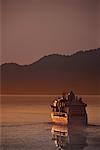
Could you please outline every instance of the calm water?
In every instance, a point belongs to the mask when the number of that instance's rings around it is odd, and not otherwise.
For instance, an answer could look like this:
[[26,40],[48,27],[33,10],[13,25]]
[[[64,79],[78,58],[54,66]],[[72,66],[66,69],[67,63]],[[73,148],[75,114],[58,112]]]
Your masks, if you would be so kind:
[[89,126],[83,129],[76,128],[72,129],[68,129],[67,127],[54,125],[51,123],[50,114],[50,105],[51,101],[57,96],[2,96],[1,99],[1,117],[0,121],[1,135],[1,142],[0,149],[3,150],[59,150],[57,149],[66,150],[99,150],[100,148],[100,96],[81,96],[85,99],[84,100],[88,105],[87,109]]

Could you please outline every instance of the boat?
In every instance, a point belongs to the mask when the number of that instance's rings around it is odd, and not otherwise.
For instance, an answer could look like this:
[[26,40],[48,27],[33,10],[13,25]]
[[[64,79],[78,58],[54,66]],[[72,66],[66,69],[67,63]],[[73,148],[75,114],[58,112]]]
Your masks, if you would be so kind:
[[72,91],[66,95],[66,93],[63,93],[62,97],[57,97],[59,98],[55,99],[51,105],[51,110],[52,108],[51,114],[51,118],[53,123],[67,125],[87,125],[87,115],[86,108],[87,104],[83,102],[82,98],[79,97],[75,95],[73,91]]

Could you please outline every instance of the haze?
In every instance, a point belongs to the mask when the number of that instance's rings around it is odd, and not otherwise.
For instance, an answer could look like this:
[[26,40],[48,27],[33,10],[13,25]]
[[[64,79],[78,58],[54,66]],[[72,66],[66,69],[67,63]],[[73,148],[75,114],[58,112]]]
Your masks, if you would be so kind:
[[2,0],[2,27],[1,25],[2,34],[1,61],[0,63],[11,62],[15,62],[21,64],[28,64],[32,63],[37,60],[41,57],[53,53],[64,54],[68,55],[73,53],[79,50],[87,49],[91,49],[95,48],[100,47],[100,0]]

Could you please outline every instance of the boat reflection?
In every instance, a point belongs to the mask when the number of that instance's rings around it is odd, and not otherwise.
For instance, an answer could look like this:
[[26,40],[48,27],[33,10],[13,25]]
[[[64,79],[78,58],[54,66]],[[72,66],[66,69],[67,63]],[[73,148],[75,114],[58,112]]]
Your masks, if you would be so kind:
[[88,146],[87,142],[87,138],[85,132],[84,134],[84,129],[80,128],[80,129],[76,127],[71,127],[71,128],[64,126],[57,125],[53,125],[51,130],[52,136],[52,141],[53,139],[57,148],[57,150],[66,150],[64,149],[73,150],[82,150],[87,146]]

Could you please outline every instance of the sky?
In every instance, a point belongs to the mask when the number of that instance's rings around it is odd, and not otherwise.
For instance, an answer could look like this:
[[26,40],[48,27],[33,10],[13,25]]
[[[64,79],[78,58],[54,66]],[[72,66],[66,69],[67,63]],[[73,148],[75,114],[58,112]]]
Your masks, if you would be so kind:
[[44,56],[50,54],[55,53],[69,55],[75,53],[76,51],[96,48],[100,46],[100,0],[1,0],[1,8],[0,17],[1,17],[0,21],[1,45],[0,49],[1,55],[1,63],[10,62],[14,62],[20,64],[30,64],[34,62]]

